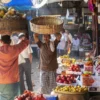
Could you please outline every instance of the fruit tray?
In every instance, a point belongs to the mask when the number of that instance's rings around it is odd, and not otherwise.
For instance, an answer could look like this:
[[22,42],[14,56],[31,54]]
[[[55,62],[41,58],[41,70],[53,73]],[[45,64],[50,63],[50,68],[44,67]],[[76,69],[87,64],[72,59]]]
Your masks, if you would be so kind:
[[55,93],[62,94],[84,94],[88,92],[64,92],[58,91],[54,91]]

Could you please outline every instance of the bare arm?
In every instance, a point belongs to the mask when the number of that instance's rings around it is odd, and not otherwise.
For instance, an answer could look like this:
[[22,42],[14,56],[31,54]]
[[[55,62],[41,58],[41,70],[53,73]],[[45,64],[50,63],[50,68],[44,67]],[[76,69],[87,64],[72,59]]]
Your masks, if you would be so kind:
[[42,43],[39,39],[39,35],[36,33],[33,34],[33,35],[35,43],[37,44],[39,48],[41,47]]
[[26,39],[24,40],[20,43],[16,45],[13,45],[12,48],[13,49],[17,52],[16,53],[20,54],[29,44],[29,40]]
[[56,40],[54,42],[56,47],[60,41],[61,37],[61,34],[56,34],[55,37],[56,35]]
[[36,33],[33,34],[33,35],[35,43],[37,43],[41,40],[39,40],[39,35]]

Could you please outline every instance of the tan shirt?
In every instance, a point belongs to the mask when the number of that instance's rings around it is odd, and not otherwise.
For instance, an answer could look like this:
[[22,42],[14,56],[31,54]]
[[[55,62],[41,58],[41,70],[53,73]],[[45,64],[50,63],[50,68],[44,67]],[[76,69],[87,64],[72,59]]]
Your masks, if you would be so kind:
[[58,68],[57,59],[57,55],[56,48],[59,42],[60,41],[55,40],[54,43],[55,50],[53,53],[50,48],[50,44],[47,45],[46,43],[43,43],[40,41],[37,43],[39,48],[40,48],[40,68],[41,70],[50,71],[54,71]]

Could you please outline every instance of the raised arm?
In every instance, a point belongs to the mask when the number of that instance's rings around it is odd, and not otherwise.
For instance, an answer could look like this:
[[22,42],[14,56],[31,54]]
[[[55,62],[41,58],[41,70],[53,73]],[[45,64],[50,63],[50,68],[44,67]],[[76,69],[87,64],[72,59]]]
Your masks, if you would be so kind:
[[39,35],[36,33],[33,34],[33,35],[35,43],[37,44],[39,48],[41,47],[42,43],[39,39]]
[[35,43],[37,43],[41,40],[39,40],[39,35],[36,33],[33,34],[33,35]]
[[60,41],[62,35],[60,33],[56,33],[58,34],[55,34],[56,38],[56,39],[54,42],[56,47]]
[[29,44],[29,40],[25,39],[26,40],[22,40],[19,44],[15,45],[12,46],[12,50],[13,48],[16,52],[16,53],[20,54]]

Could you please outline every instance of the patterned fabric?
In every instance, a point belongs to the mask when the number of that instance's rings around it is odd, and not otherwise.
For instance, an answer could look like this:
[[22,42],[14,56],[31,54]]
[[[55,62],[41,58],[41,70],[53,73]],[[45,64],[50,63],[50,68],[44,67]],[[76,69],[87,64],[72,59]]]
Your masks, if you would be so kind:
[[19,95],[20,95],[20,87],[19,83],[14,83],[12,84],[0,84],[0,100],[14,100],[15,97]]
[[50,94],[53,88],[55,88],[57,86],[56,81],[56,71],[42,71],[41,69],[40,74],[40,79],[41,89],[41,93],[46,94]]

